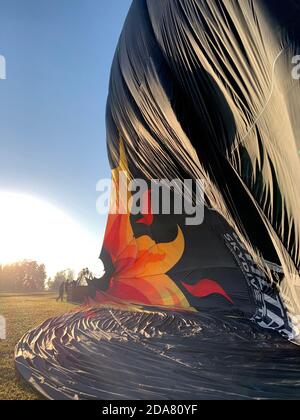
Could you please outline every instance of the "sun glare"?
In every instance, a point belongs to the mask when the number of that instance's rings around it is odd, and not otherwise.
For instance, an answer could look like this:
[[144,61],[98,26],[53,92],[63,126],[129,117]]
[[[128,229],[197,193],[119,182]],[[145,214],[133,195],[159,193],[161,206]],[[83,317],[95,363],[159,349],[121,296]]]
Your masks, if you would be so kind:
[[0,264],[4,264],[18,261],[23,259],[36,260],[41,263],[45,263],[49,275],[53,275],[57,271],[70,268],[76,271],[95,263],[101,246],[101,238],[99,241],[86,231],[76,222],[61,210],[46,202],[36,198],[25,195],[5,192],[0,192]]

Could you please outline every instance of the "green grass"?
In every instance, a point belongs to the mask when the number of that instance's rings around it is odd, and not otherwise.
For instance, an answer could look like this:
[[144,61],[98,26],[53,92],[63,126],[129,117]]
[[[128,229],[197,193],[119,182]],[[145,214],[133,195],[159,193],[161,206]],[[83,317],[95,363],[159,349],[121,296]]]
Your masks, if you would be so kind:
[[0,314],[6,318],[7,326],[7,340],[0,340],[0,400],[36,400],[40,397],[23,381],[17,377],[14,366],[14,349],[16,345],[25,333],[47,319],[67,312],[74,309],[74,305],[66,303],[56,303],[54,294],[46,293],[29,295],[19,294],[0,294]]

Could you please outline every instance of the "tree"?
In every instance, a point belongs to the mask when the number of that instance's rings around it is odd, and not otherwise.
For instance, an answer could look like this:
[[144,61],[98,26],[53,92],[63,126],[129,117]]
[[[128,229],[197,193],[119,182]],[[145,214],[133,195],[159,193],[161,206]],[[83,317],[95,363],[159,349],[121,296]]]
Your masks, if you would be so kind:
[[57,273],[53,279],[48,280],[47,288],[52,291],[57,291],[62,283],[67,282],[73,282],[75,277],[74,272],[73,270],[69,269],[65,270],[64,270]]
[[25,290],[33,292],[38,291],[44,290],[45,286],[45,281],[47,277],[46,272],[45,265],[43,264],[39,265],[37,262],[33,261],[34,262],[25,262],[21,267],[21,278],[23,278],[23,285]]
[[46,273],[45,264],[39,264],[35,261],[23,261],[12,264],[6,265],[2,265],[0,271],[0,290],[7,292],[36,292],[43,291],[45,287]]

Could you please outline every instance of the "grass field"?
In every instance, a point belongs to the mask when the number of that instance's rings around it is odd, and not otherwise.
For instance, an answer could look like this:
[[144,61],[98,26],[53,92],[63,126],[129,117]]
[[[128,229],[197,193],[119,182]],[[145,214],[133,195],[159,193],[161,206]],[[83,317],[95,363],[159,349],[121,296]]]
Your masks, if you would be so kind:
[[75,308],[73,305],[66,303],[57,303],[55,300],[55,295],[47,293],[31,295],[12,295],[0,293],[0,315],[5,317],[7,324],[7,339],[0,342],[0,400],[36,400],[40,397],[28,386],[21,380],[17,378],[14,366],[14,349],[17,343],[26,332],[47,319],[64,313]]

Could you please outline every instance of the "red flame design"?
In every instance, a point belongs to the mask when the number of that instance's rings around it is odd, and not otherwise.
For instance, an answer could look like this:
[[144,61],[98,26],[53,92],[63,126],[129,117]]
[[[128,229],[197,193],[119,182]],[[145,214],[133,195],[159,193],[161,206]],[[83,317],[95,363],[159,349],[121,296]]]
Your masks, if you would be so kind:
[[232,304],[235,304],[232,300],[221,286],[215,281],[208,279],[202,279],[195,285],[189,285],[185,283],[182,283],[184,286],[193,296],[201,298],[211,296],[209,295],[217,294],[221,295],[228,301]]

